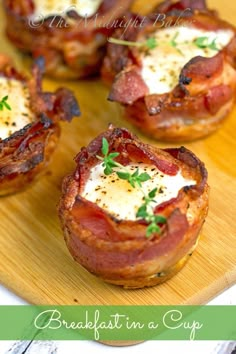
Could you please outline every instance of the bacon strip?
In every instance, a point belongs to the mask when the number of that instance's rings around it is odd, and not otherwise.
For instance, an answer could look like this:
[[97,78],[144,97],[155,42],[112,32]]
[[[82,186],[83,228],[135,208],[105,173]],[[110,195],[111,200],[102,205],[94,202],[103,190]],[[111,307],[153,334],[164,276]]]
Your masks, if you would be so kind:
[[18,173],[25,173],[37,166],[37,165],[43,161],[44,155],[45,142],[48,138],[53,132],[53,130],[49,128],[52,126],[52,122],[45,117],[45,119],[43,115],[41,120],[27,126],[21,130],[13,134],[8,138],[0,142],[0,178],[5,178]]
[[[59,215],[65,235],[65,241],[74,259],[91,272],[108,282],[129,287],[140,287],[154,285],[167,279],[166,276],[178,268],[181,260],[187,255],[194,246],[207,212],[208,200],[207,172],[201,161],[186,148],[161,150],[142,143],[125,129],[114,128],[110,126],[108,130],[92,141],[87,148],[83,148],[75,159],[77,166],[75,172],[64,179],[62,195],[59,206]],[[122,163],[130,161],[139,161],[158,164],[158,168],[162,167],[162,171],[168,174],[172,168],[172,172],[180,169],[187,176],[196,180],[196,185],[180,190],[178,197],[155,211],[167,217],[167,223],[161,227],[161,235],[155,234],[150,239],[146,237],[146,223],[141,220],[132,221],[128,220],[117,220],[103,209],[81,197],[81,192],[88,178],[91,167],[98,163],[96,155],[101,154],[101,146],[102,136],[108,140],[111,151],[119,151]],[[164,273],[163,278],[155,275],[160,273]],[[187,213],[191,213],[193,219],[189,219]]]
[[183,11],[187,9],[196,10],[207,10],[206,0],[182,0],[173,2],[172,0],[166,0],[157,6],[155,10],[159,12],[160,13],[173,13],[173,11]]
[[81,189],[84,184],[91,167],[95,165],[99,161],[96,156],[101,154],[102,138],[105,136],[109,143],[110,151],[115,150],[121,154],[117,157],[117,161],[125,165],[129,164],[132,161],[138,161],[142,160],[143,162],[156,165],[157,168],[164,173],[170,175],[176,175],[179,169],[175,162],[168,158],[168,156],[162,151],[160,151],[158,156],[152,152],[152,148],[136,140],[133,134],[124,129],[116,128],[112,129],[112,125],[109,130],[104,134],[100,135],[89,144],[87,148],[82,150],[76,157],[77,167],[75,174],[75,178],[80,180]]
[[19,1],[13,0],[5,0],[5,5],[13,11],[14,11],[17,16],[28,16],[32,14],[35,9],[34,1],[32,0]]
[[117,75],[111,91],[108,98],[110,101],[114,101],[121,102],[125,104],[132,104],[140,98],[148,94],[148,88],[138,72],[134,69],[135,70],[123,71],[120,75]]
[[30,102],[31,110],[35,118],[34,122],[17,131],[8,138],[0,141],[0,195],[16,192],[28,186],[45,168],[51,160],[51,156],[57,145],[60,133],[59,121],[64,120],[71,121],[73,116],[79,116],[80,112],[78,104],[72,92],[64,88],[60,88],[54,93],[44,93],[41,86],[43,67],[43,63],[41,59],[34,64],[32,71],[32,76],[28,79],[14,69],[11,64],[9,58],[4,59],[0,55],[0,75],[7,77],[9,79],[15,79],[24,82],[28,87],[30,95]]

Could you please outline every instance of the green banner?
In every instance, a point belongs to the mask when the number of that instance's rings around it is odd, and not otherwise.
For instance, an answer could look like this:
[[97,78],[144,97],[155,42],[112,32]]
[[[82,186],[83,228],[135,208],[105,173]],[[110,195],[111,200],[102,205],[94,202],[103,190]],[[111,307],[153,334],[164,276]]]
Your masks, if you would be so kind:
[[0,306],[0,340],[30,340],[34,339],[41,340],[236,340],[236,306]]

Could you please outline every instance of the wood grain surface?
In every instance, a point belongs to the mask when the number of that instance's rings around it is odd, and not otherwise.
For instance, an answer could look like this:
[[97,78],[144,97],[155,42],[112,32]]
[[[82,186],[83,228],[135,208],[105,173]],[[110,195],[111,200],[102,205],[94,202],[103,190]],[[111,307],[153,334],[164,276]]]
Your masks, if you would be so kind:
[[[202,230],[199,245],[190,260],[181,272],[163,285],[140,290],[127,290],[106,284],[89,273],[73,261],[65,245],[56,210],[60,194],[62,178],[75,168],[73,158],[79,150],[99,133],[107,128],[109,122],[129,128],[145,141],[161,147],[171,146],[150,140],[129,125],[122,117],[122,109],[116,104],[107,102],[108,89],[97,79],[75,82],[56,82],[45,78],[44,87],[48,90],[64,85],[75,91],[83,113],[82,117],[74,120],[71,124],[63,123],[61,140],[47,174],[25,192],[0,199],[0,282],[29,302],[35,304],[128,304],[147,305],[168,304],[200,304],[204,303],[236,282],[236,245],[235,240],[236,228],[235,224],[236,212],[236,109],[232,112],[218,132],[207,138],[193,143],[185,144],[204,161],[209,172],[209,183],[211,187],[209,216]],[[236,3],[231,2],[229,7],[223,0],[211,0],[210,5],[219,9],[222,16],[232,22],[236,19]],[[7,41],[4,36],[4,20],[1,12],[1,50],[12,55],[20,66],[25,66],[26,61]],[[138,0],[135,5],[136,10],[143,6],[144,1]]]

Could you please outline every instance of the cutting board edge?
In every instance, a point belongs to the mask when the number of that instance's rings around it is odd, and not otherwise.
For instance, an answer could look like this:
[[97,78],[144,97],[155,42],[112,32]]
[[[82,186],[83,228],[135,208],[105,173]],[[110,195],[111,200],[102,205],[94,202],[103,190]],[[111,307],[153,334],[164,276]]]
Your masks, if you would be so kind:
[[[200,294],[196,294],[190,298],[178,304],[165,304],[168,305],[203,305],[208,303],[208,302],[236,284],[236,264],[234,268],[213,282],[212,281],[211,285],[203,290],[202,289]],[[3,286],[7,289],[12,292],[23,300],[27,302],[31,305],[48,305],[48,303],[44,302],[37,301],[32,298],[32,293],[29,292],[29,296],[25,295],[26,296],[22,295],[21,287],[20,283],[15,285],[14,287],[9,285],[9,286],[4,284],[10,284],[9,280],[5,282],[1,277],[1,282]],[[50,305],[79,305],[83,306],[90,305],[92,304],[78,304],[80,303],[58,304],[59,303],[51,304]],[[123,305],[121,304],[110,304],[113,305]],[[198,301],[200,295],[201,301]]]
[[213,282],[211,284],[209,287],[202,290],[200,295],[202,300],[203,301],[196,301],[196,300],[199,295],[199,294],[196,294],[190,298],[185,302],[182,303],[185,305],[204,305],[206,304],[225,291],[229,289],[233,286],[236,285],[236,264],[234,268],[234,269],[228,272]]

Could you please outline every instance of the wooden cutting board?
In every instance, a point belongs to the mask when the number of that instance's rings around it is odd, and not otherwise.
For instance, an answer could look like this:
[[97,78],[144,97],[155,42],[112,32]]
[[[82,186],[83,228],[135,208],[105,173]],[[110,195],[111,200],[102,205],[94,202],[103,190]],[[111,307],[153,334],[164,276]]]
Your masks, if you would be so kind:
[[[162,147],[168,145],[153,141],[140,134],[122,118],[122,111],[119,105],[106,101],[108,90],[99,80],[92,80],[76,82],[55,82],[51,80],[45,80],[44,85],[46,90],[52,90],[59,86],[64,85],[75,91],[80,103],[83,114],[80,119],[76,119],[70,124],[63,124],[60,144],[54,156],[49,172],[33,186],[23,193],[0,199],[0,282],[29,302],[35,304],[135,304],[139,305],[176,304],[202,304],[236,282],[236,251],[235,240],[236,228],[235,224],[236,210],[236,109],[230,115],[220,130],[209,138],[185,145],[198,155],[205,163],[209,172],[209,182],[211,189],[209,215],[202,231],[200,241],[197,249],[184,269],[170,281],[157,287],[139,290],[127,290],[103,283],[73,261],[65,245],[60,227],[56,209],[60,194],[62,177],[75,168],[73,158],[78,151],[99,133],[107,128],[108,123],[126,127],[137,133],[141,139]],[[211,5],[218,8],[223,16],[233,23],[236,18],[236,3],[232,2],[228,9],[223,0],[213,1]],[[10,54],[22,65],[23,59],[15,49],[8,44],[3,34],[4,23],[1,16],[1,50]],[[136,2],[136,10],[142,6],[143,0]]]

